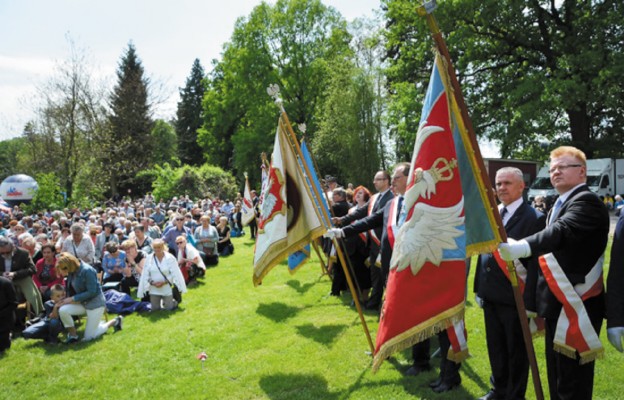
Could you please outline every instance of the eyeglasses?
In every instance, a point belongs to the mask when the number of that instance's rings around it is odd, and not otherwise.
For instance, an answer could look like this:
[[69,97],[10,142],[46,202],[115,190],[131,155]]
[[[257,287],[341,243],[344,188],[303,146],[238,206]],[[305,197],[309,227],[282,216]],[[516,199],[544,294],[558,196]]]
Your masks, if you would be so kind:
[[397,180],[401,178],[406,178],[406,176],[402,174],[401,175],[395,176],[392,177],[393,182],[395,180]]
[[560,165],[550,168],[549,171],[550,174],[554,173],[557,171],[563,172],[569,168],[582,167],[582,164],[563,164],[561,165]]
[[0,251],[0,255],[8,255],[12,253],[12,250],[7,250],[9,251]]
[[179,245],[181,244],[184,244],[184,242],[182,241],[180,241],[178,242],[175,243]]
[[182,218],[176,218],[175,221],[184,221],[184,219]]

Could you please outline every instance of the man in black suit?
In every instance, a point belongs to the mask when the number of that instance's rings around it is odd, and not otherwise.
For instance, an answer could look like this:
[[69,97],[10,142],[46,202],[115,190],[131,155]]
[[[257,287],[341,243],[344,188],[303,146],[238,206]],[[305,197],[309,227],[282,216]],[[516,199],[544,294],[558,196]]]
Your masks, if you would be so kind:
[[[538,314],[546,319],[546,356],[550,399],[591,399],[593,389],[594,361],[586,355],[584,360],[577,350],[572,359],[570,352],[564,355],[568,336],[563,332],[566,342],[563,347],[555,336],[557,325],[562,309],[562,301],[570,303],[568,295],[582,298],[577,314],[581,315],[583,307],[588,317],[587,324],[582,324],[585,330],[576,330],[583,333],[583,339],[592,339],[593,347],[590,354],[597,355],[601,349],[598,338],[605,309],[605,298],[602,286],[597,285],[587,292],[585,283],[594,279],[596,271],[601,272],[602,268],[601,262],[607,244],[610,221],[607,207],[586,185],[586,158],[583,152],[571,146],[561,146],[550,153],[550,180],[560,196],[547,218],[548,225],[544,230],[519,241],[511,240],[498,246],[501,255],[506,261],[541,254],[545,262],[538,273],[536,305]],[[561,301],[553,294],[553,288],[555,293],[567,295]],[[545,273],[553,279],[546,280]],[[579,296],[578,291],[586,295]]]
[[[493,380],[494,388],[480,399],[486,400],[503,399],[524,399],[528,380],[529,364],[527,354],[523,345],[524,339],[510,281],[502,268],[491,253],[479,256],[474,287],[478,297],[477,301],[484,311],[487,345]],[[517,168],[505,167],[497,171],[495,179],[496,193],[500,201],[499,210],[508,237],[520,239],[542,230],[545,225],[545,216],[531,207],[522,197],[525,186],[522,171]],[[522,264],[522,269],[531,273],[531,277],[524,279],[527,284],[524,294],[527,309],[535,310],[535,300],[534,283],[537,276],[537,256],[519,260]]]
[[252,209],[255,214],[254,218],[250,221],[248,225],[250,228],[250,235],[251,239],[255,239],[257,234],[257,220],[259,217],[259,206],[258,208],[259,201],[259,197],[257,196],[257,192],[254,190],[250,190],[250,194],[252,201]]
[[0,276],[0,356],[6,350],[10,348],[11,343],[10,334],[13,329],[15,322],[15,312],[17,305],[16,293],[12,283],[10,280]]
[[[391,180],[389,172],[380,169],[375,175],[373,183],[377,192],[369,201],[366,206],[359,208],[354,212],[343,217],[332,219],[333,223],[338,226],[344,226],[372,215],[384,209],[385,205],[395,196],[390,188]],[[370,271],[372,291],[368,301],[365,305],[366,309],[376,310],[380,307],[385,282],[382,275],[380,257],[380,248],[383,226],[381,222],[373,228],[369,230],[368,240],[369,254],[368,260]]]
[[624,338],[624,213],[620,215],[616,227],[611,252],[609,273],[607,280],[607,333],[609,341],[619,352],[623,352],[622,342]]
[[[332,192],[332,212],[335,217],[342,217],[348,214],[350,206],[346,198],[346,191],[342,188],[335,188]],[[336,259],[332,268],[333,272],[332,288],[330,295],[335,296],[340,296],[340,292],[347,289],[347,284],[346,277],[343,270],[342,265],[339,259]]]
[[[18,295],[18,301],[25,298],[29,303],[34,315],[39,315],[43,310],[43,305],[40,292],[35,285],[32,279],[32,275],[36,272],[35,266],[28,252],[22,249],[15,247],[11,240],[1,235],[0,240],[0,259],[3,264],[2,267],[2,276],[11,281]],[[16,328],[22,331],[24,321],[19,319]]]

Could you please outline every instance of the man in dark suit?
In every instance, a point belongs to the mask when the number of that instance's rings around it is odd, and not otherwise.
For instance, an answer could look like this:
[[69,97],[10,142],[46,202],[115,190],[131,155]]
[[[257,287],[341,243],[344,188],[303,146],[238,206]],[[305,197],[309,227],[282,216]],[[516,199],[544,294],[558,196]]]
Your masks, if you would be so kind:
[[16,293],[12,283],[10,280],[0,276],[0,356],[6,350],[10,348],[11,343],[10,334],[13,329],[15,322],[15,312],[17,305]]
[[[337,226],[344,226],[372,215],[384,209],[386,205],[394,196],[392,190],[390,190],[391,178],[389,173],[384,170],[376,172],[373,183],[377,192],[369,201],[366,206],[360,208],[350,214],[340,218],[334,218],[333,221]],[[379,224],[369,231],[368,239],[369,255],[368,261],[370,270],[372,291],[368,301],[365,305],[366,309],[376,310],[380,307],[385,282],[382,275],[381,264],[379,257],[383,226],[380,222]]]
[[619,352],[623,352],[622,342],[624,338],[624,214],[621,214],[617,223],[611,250],[610,265],[607,281],[607,333],[609,341]]
[[251,239],[255,239],[257,234],[257,220],[259,217],[259,197],[257,196],[257,192],[254,190],[250,190],[250,194],[252,201],[253,208],[252,208],[255,214],[254,218],[250,221],[248,225],[250,228],[250,235]]
[[[570,303],[568,295],[581,298],[578,315],[583,315],[582,308],[587,312],[586,324],[579,321],[577,332],[582,333],[584,339],[592,338],[593,347],[590,354],[597,355],[601,349],[598,338],[605,309],[604,291],[600,282],[587,292],[585,282],[594,279],[596,271],[602,272],[602,257],[606,248],[610,223],[608,212],[603,202],[586,186],[586,158],[583,152],[571,146],[561,146],[550,153],[550,180],[560,196],[547,218],[548,225],[544,230],[519,241],[510,240],[500,245],[499,250],[505,261],[536,255],[545,255],[540,261],[542,267],[538,273],[536,305],[538,314],[546,319],[546,356],[550,399],[591,399],[593,389],[594,361],[585,354],[584,360],[577,350],[573,355],[564,351],[568,342],[568,336],[563,332],[566,342],[563,346],[559,343],[559,335],[555,336],[560,316],[563,302]],[[560,296],[561,302],[552,292]],[[546,280],[545,273],[552,279]]]
[[[43,310],[43,305],[40,292],[35,285],[32,279],[32,275],[36,272],[35,266],[28,252],[22,249],[15,247],[10,239],[3,236],[0,239],[0,259],[3,263],[2,268],[3,277],[11,281],[18,295],[18,302],[21,298],[25,298],[28,302],[34,315],[39,315]],[[23,329],[23,320],[17,322],[17,330]]]
[[[523,344],[524,340],[511,285],[507,276],[491,253],[479,256],[474,287],[478,297],[477,302],[483,307],[486,332],[486,338],[494,388],[480,399],[486,400],[505,399],[524,399],[528,380],[529,361]],[[508,237],[520,239],[541,231],[545,225],[545,216],[531,207],[522,197],[525,186],[522,171],[517,168],[505,167],[497,171],[495,179],[496,193],[500,201],[499,210]],[[528,310],[535,310],[535,299],[534,284],[538,267],[536,256],[519,260],[525,271],[531,273],[531,277],[524,279],[527,284],[524,295]]]
[[[332,192],[332,212],[335,217],[342,217],[348,214],[350,206],[346,198],[346,191],[342,188],[335,188]],[[339,259],[336,259],[332,268],[333,272],[332,288],[330,295],[335,296],[340,296],[340,292],[347,289],[347,284],[346,277],[343,270],[342,265]]]

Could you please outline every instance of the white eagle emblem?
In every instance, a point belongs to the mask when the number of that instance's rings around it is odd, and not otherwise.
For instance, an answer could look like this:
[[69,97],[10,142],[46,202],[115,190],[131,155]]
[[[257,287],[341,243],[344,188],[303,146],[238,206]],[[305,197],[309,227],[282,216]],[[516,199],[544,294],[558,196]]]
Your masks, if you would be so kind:
[[455,239],[464,234],[463,230],[456,228],[464,224],[464,218],[461,214],[463,210],[463,196],[460,202],[450,208],[440,208],[421,203],[416,204],[411,218],[402,225],[396,239],[390,264],[390,269],[395,269],[399,272],[410,266],[413,275],[417,274],[426,262],[430,262],[437,266],[441,263],[444,250],[453,250],[458,248]]

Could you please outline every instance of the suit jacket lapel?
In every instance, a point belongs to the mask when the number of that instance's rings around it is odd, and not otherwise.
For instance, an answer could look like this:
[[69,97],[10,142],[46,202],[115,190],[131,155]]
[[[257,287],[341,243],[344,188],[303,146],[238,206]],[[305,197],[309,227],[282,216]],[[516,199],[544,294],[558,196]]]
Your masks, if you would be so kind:
[[505,225],[505,230],[508,232],[521,220],[526,209],[525,208],[528,204],[524,203],[518,207],[512,216],[507,222]]
[[[589,191],[589,187],[587,185],[583,185],[572,192],[568,197],[562,204],[555,219],[555,220],[558,219],[564,214],[572,200],[580,193],[582,192]],[[552,213],[552,208],[551,211]],[[549,215],[550,217],[550,212]]]

